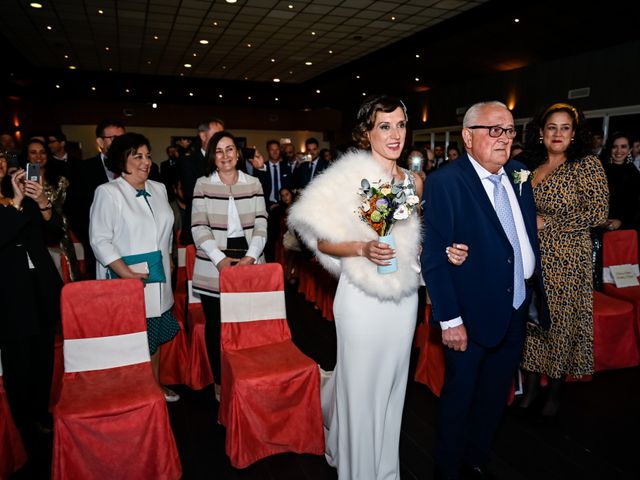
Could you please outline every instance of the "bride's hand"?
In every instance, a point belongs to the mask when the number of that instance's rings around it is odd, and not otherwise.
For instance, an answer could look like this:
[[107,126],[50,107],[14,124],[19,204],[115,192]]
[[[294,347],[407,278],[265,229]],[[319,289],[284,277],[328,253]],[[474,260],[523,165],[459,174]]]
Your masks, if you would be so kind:
[[390,264],[389,260],[395,257],[395,252],[388,244],[380,242],[376,240],[372,240],[363,244],[361,255],[365,257],[375,264],[384,266]]
[[452,246],[446,248],[445,250],[447,255],[448,261],[454,265],[459,266],[463,264],[466,259],[468,255],[468,246],[464,244],[459,244],[453,243]]

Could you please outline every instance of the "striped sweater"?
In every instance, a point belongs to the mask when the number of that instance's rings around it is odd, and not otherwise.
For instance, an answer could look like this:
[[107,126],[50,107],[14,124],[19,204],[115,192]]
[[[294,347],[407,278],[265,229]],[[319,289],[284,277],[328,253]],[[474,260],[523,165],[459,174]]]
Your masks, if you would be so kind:
[[239,171],[238,181],[232,186],[221,183],[216,173],[208,177],[202,177],[198,179],[194,188],[191,221],[193,237],[197,250],[193,279],[193,289],[198,293],[217,296],[219,291],[219,273],[213,261],[201,247],[205,241],[213,240],[219,250],[224,250],[227,245],[227,234],[229,199],[233,197],[250,253],[253,249],[257,263],[263,263],[262,248],[264,241],[251,241],[260,237],[267,239],[267,216],[262,187],[258,179]]

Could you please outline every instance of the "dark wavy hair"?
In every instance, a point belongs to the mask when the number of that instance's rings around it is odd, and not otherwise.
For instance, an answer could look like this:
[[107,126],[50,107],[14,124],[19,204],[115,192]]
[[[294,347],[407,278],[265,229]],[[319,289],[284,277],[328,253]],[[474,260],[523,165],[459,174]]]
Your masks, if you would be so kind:
[[358,148],[365,149],[370,149],[370,142],[366,134],[373,129],[375,122],[376,114],[380,112],[390,113],[401,107],[407,119],[407,113],[405,105],[397,98],[386,95],[370,95],[364,100],[359,109],[357,115],[357,122],[352,132],[352,138]]
[[[204,174],[208,176],[215,172],[217,168],[215,164],[215,153],[218,144],[222,138],[230,138],[232,141],[238,153],[238,162],[244,161],[241,149],[238,145],[236,138],[231,132],[224,130],[214,134],[209,141],[205,157],[206,170]],[[236,170],[238,166],[236,163]]]
[[141,146],[145,146],[151,151],[150,141],[143,135],[138,133],[130,132],[114,138],[108,152],[108,157],[105,163],[109,169],[116,174],[123,174],[121,173],[131,174],[126,169],[126,165],[128,156],[135,153]]
[[34,143],[40,145],[44,148],[47,158],[47,162],[43,172],[44,180],[50,185],[54,186],[58,183],[60,176],[59,170],[56,166],[52,153],[47,143],[38,138],[32,138],[25,142],[20,155],[20,159],[19,163],[22,168],[26,168],[26,164],[28,163],[28,153],[29,145],[34,144]]
[[538,113],[526,127],[525,132],[525,136],[526,140],[522,154],[518,155],[518,160],[523,162],[530,170],[533,170],[546,161],[547,155],[546,149],[541,139],[540,131],[543,130],[548,118],[554,113],[562,111],[568,114],[572,119],[573,128],[575,132],[574,139],[566,150],[567,162],[574,162],[582,159],[591,153],[591,132],[582,111],[572,105],[565,103],[553,103],[548,105]]
[[[601,159],[603,163],[612,163],[611,153],[613,148],[613,144],[615,140],[622,138],[626,139],[630,148],[632,144],[631,138],[626,132],[618,131],[612,134],[607,140],[606,144],[601,153]],[[626,159],[625,163],[628,163],[632,161],[631,155],[629,154]]]

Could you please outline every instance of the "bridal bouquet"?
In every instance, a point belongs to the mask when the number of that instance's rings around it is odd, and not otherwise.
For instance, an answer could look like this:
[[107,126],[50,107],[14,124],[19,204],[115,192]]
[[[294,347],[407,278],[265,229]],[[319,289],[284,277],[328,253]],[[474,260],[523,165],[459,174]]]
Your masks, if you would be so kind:
[[420,202],[412,185],[402,185],[392,182],[370,182],[366,179],[362,179],[358,193],[362,200],[358,211],[360,218],[374,229],[381,238],[390,233],[392,227],[396,221],[407,219],[412,212],[416,209]]

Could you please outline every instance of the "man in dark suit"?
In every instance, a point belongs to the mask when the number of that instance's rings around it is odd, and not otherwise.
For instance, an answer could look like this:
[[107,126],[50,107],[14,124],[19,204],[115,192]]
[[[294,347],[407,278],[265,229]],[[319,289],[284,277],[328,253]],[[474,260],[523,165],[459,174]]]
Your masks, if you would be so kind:
[[311,161],[301,163],[295,170],[294,185],[296,189],[304,189],[313,178],[329,166],[329,162],[328,162],[319,156],[319,144],[317,139],[313,138],[309,138],[305,142],[306,153],[311,157]]
[[54,162],[51,163],[59,173],[70,181],[73,181],[79,166],[80,159],[69,154],[66,149],[66,145],[67,139],[65,134],[60,129],[56,129],[47,135],[47,143],[51,151]]
[[[210,138],[216,133],[224,130],[224,123],[221,119],[215,118],[211,118],[199,123],[197,129],[197,134],[201,144],[194,149],[187,149],[180,158],[178,162],[178,170],[184,193],[184,199],[186,206],[186,217],[190,222],[193,192],[197,179],[205,175],[206,167],[206,152]],[[182,244],[187,245],[193,243],[190,226],[186,226],[186,228],[182,228],[180,238]]]
[[282,161],[280,143],[276,140],[269,140],[266,144],[268,160],[265,164],[265,172],[262,177],[263,191],[265,198],[266,205],[268,210],[278,204],[279,198],[279,190],[284,187],[289,188],[293,188],[293,178],[290,167],[287,162]]
[[160,175],[162,183],[164,184],[167,190],[169,201],[172,201],[174,197],[173,186],[179,178],[178,161],[180,156],[177,148],[175,145],[171,145],[166,148],[167,159],[161,162],[160,167]]
[[[427,176],[425,188],[425,234],[422,257],[422,266],[432,305],[432,322],[441,327],[446,361],[445,382],[441,393],[436,452],[436,470],[440,478],[459,479],[461,467],[474,478],[490,478],[486,468],[491,443],[507,399],[523,348],[528,309],[534,284],[542,293],[541,267],[537,236],[535,207],[531,185],[519,172],[525,172],[523,166],[515,161],[507,164],[515,132],[513,118],[507,107],[498,101],[473,105],[464,117],[462,136],[468,153],[448,166]],[[468,244],[469,256],[461,266],[450,265],[441,253],[453,242]],[[548,327],[548,310],[544,301],[539,306],[538,322]],[[515,180],[514,171],[521,181]]]
[[100,122],[96,127],[96,142],[99,152],[96,156],[79,162],[78,173],[72,177],[68,193],[68,215],[71,229],[82,243],[84,251],[86,272],[89,279],[95,278],[95,259],[89,241],[89,215],[91,206],[96,188],[101,185],[115,179],[117,175],[110,171],[106,162],[109,148],[114,138],[125,133],[125,127],[120,121],[113,119],[107,119]]

